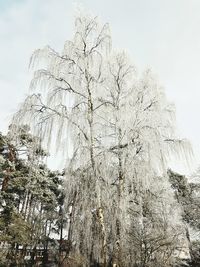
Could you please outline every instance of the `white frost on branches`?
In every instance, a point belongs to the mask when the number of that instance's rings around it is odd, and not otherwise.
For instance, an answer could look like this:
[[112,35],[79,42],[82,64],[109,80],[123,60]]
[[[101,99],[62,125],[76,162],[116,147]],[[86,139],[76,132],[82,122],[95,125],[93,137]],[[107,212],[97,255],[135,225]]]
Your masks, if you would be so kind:
[[[52,136],[56,136],[56,148],[66,150],[70,155],[69,162],[66,168],[66,210],[69,214],[68,237],[74,249],[85,257],[87,267],[88,262],[99,262],[105,265],[110,261],[117,266],[128,266],[132,259],[128,256],[131,250],[128,240],[142,232],[144,237],[146,224],[150,232],[146,235],[152,235],[151,230],[158,226],[157,238],[163,242],[163,248],[175,251],[179,243],[179,235],[183,235],[183,226],[181,225],[179,207],[174,214],[174,208],[176,204],[168,182],[167,173],[168,161],[173,153],[183,159],[190,149],[188,142],[177,138],[175,130],[175,114],[174,107],[167,100],[163,89],[156,80],[150,70],[146,70],[141,76],[137,75],[135,69],[125,52],[116,52],[111,47],[111,38],[108,24],[101,25],[96,18],[80,15],[75,22],[75,33],[72,41],[66,41],[61,55],[48,46],[43,49],[36,50],[31,59],[30,66],[35,68],[39,62],[46,62],[46,67],[35,71],[30,87],[35,92],[27,98],[14,119],[15,122],[30,122],[31,126],[50,147]],[[162,255],[162,263],[167,261],[173,257],[173,253],[168,257],[154,248],[149,256],[144,259],[151,261],[158,260],[157,254]],[[133,250],[136,262],[144,256],[144,251]],[[133,229],[132,222],[137,222]],[[140,249],[135,242],[135,249]],[[62,140],[67,140],[65,146]],[[169,239],[170,232],[173,240]]]

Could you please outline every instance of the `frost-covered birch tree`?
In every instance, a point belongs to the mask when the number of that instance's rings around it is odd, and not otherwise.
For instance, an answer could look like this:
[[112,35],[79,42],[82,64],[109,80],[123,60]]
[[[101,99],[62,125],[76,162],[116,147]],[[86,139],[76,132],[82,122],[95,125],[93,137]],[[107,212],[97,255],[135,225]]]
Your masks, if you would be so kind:
[[[31,84],[31,89],[36,91],[27,98],[14,118],[15,122],[19,121],[23,123],[29,121],[32,127],[41,137],[48,146],[53,142],[52,136],[56,136],[56,146],[57,150],[63,149],[68,155],[68,160],[65,171],[66,175],[66,211],[68,215],[68,238],[71,244],[71,250],[68,255],[74,253],[81,256],[83,266],[134,266],[153,266],[149,263],[157,260],[157,264],[162,263],[158,261],[159,255],[168,267],[175,259],[175,251],[180,244],[180,236],[184,236],[180,219],[178,206],[176,220],[172,220],[173,213],[172,208],[175,202],[171,191],[166,195],[164,191],[169,185],[167,173],[168,161],[172,154],[183,155],[190,149],[186,141],[177,139],[175,132],[174,117],[174,108],[168,102],[162,88],[148,69],[140,77],[125,52],[118,52],[111,48],[111,38],[108,25],[101,25],[96,17],[78,15],[75,22],[75,32],[72,41],[67,41],[61,54],[48,47],[35,51],[31,59],[31,66],[35,68],[38,62],[46,63],[45,69],[36,70]],[[145,255],[142,247],[150,241],[140,234],[145,232],[148,224],[150,235],[154,235],[153,229],[158,228],[158,242],[161,235],[161,241],[165,240],[165,245],[170,247],[168,257],[164,258],[162,250],[155,249],[157,242],[149,255],[149,249]],[[150,198],[152,217],[148,218],[145,205]],[[139,243],[140,251],[137,250],[135,236],[141,236],[143,241]],[[176,242],[169,242],[168,235],[173,231]],[[154,201],[149,196],[153,196]]]

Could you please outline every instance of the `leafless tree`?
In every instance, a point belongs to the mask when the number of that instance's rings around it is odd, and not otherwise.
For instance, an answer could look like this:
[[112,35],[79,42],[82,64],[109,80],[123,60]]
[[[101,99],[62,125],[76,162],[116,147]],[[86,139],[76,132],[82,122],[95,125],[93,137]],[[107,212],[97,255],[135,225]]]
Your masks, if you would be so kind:
[[[149,70],[145,71],[142,76],[138,76],[135,69],[125,52],[116,52],[111,49],[111,39],[108,25],[101,25],[96,17],[79,15],[76,20],[74,37],[71,41],[67,41],[61,54],[48,47],[35,51],[31,59],[31,66],[35,66],[38,60],[46,63],[46,68],[35,71],[31,86],[35,92],[26,99],[21,108],[14,118],[15,122],[20,121],[29,121],[35,131],[40,134],[46,144],[50,145],[55,135],[57,151],[62,148],[68,155],[68,162],[66,168],[66,209],[68,213],[68,236],[72,245],[71,253],[77,253],[84,258],[85,266],[100,264],[104,266],[132,266],[133,260],[137,264],[139,253],[143,267],[159,254],[165,259],[163,254],[166,247],[172,252],[170,257],[173,258],[174,242],[168,233],[175,230],[181,222],[178,214],[175,223],[170,222],[170,212],[165,212],[166,220],[160,219],[162,215],[162,207],[157,207],[156,200],[151,202],[154,212],[150,220],[146,220],[144,213],[147,192],[155,193],[157,199],[161,195],[160,203],[172,205],[173,201],[172,193],[168,195],[170,201],[165,197],[163,190],[158,191],[155,179],[162,177],[161,181],[166,186],[170,186],[166,175],[168,159],[172,153],[185,155],[185,151],[190,151],[188,143],[184,140],[177,139],[174,128],[174,107],[168,103],[162,87],[158,83]],[[131,212],[137,206],[138,214],[135,219]],[[174,238],[178,242],[180,232],[174,231]],[[153,229],[159,225],[158,231],[154,233]],[[159,219],[154,221],[154,216]]]

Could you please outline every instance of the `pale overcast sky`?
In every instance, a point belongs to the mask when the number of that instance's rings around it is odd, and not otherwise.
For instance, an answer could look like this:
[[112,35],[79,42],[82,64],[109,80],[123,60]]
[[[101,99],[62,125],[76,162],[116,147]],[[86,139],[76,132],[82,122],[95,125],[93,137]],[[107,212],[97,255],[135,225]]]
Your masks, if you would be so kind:
[[140,71],[147,67],[151,67],[158,77],[165,89],[169,99],[175,103],[177,111],[177,121],[179,133],[190,140],[193,146],[197,161],[200,166],[200,126],[199,122],[200,108],[200,0],[95,0],[84,0],[75,2],[70,0],[0,0],[0,57],[1,61],[0,68],[0,131],[5,132],[12,114],[23,100],[28,91],[28,87],[31,75],[28,70],[29,59],[34,49],[40,48],[47,44],[51,45],[56,50],[61,51],[65,40],[72,38],[73,20],[75,3],[80,3],[94,14],[99,16],[103,22],[109,22],[113,38],[113,47],[127,49],[132,58],[134,63]]

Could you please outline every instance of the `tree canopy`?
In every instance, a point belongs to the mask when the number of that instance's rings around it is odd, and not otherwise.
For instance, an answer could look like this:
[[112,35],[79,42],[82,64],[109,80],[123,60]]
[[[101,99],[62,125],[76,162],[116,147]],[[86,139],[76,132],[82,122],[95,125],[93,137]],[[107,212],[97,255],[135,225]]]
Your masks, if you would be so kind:
[[[183,220],[182,213],[183,202],[173,192],[179,189],[180,184],[169,179],[168,164],[171,157],[176,156],[187,162],[191,152],[191,147],[187,141],[176,136],[174,105],[168,102],[163,88],[149,69],[139,75],[125,51],[117,51],[113,48],[108,24],[101,24],[98,18],[79,14],[76,19],[74,35],[71,41],[66,41],[61,54],[48,46],[34,52],[29,65],[35,69],[30,87],[34,92],[28,96],[15,116],[9,135],[14,143],[13,148],[8,145],[8,157],[14,157],[9,161],[3,155],[0,159],[4,164],[8,164],[9,175],[4,178],[2,189],[7,206],[11,207],[13,202],[18,203],[13,209],[17,211],[15,217],[10,216],[8,220],[17,220],[23,229],[28,226],[35,233],[31,235],[32,247],[39,241],[46,244],[57,219],[61,217],[58,226],[63,223],[63,209],[67,219],[66,227],[68,246],[66,253],[65,264],[72,264],[72,258],[79,259],[76,266],[148,267],[163,266],[174,266],[189,256],[189,246],[184,222],[187,216],[186,212]],[[57,150],[63,150],[67,158],[64,174],[64,194],[59,189],[60,181],[58,175],[48,170],[41,160],[48,154],[42,148],[49,149],[53,144]],[[10,223],[8,232],[15,236],[11,244],[26,244],[28,237],[16,232]],[[17,164],[22,164],[23,175],[17,174],[15,179],[10,178],[16,173]],[[16,152],[25,150],[26,160],[18,159]],[[18,191],[14,200],[8,196],[13,187]],[[31,130],[34,135],[30,134],[28,128],[19,125],[29,124]],[[43,69],[36,69],[39,63],[46,65]],[[2,137],[2,151],[5,152],[4,143],[6,139]],[[185,186],[184,194],[190,194],[190,190]],[[12,187],[8,186],[12,180]]]

